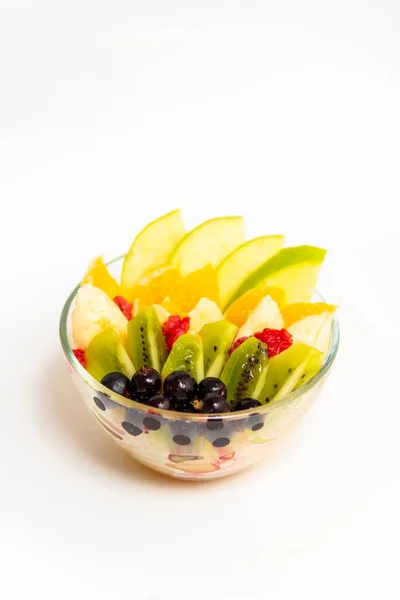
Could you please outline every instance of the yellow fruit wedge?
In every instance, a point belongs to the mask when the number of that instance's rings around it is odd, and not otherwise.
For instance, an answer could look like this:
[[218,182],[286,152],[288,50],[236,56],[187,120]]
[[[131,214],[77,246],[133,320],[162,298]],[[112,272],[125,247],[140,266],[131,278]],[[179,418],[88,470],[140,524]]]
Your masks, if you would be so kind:
[[169,317],[171,313],[168,312],[162,305],[158,304],[154,304],[152,305],[156,313],[158,319],[161,325],[162,325],[166,322]]
[[127,348],[127,329],[128,321],[116,304],[110,299],[104,291],[89,284],[85,284],[79,290],[76,297],[75,307],[72,314],[72,330],[74,343],[75,347],[85,350],[89,345],[92,339],[107,328],[112,327],[115,331],[123,345]]
[[122,270],[121,285],[121,293],[127,300],[132,301],[132,290],[136,283],[150,270],[154,270],[167,264],[174,249],[185,234],[185,231],[181,216],[180,210],[176,210],[161,217],[152,222],[143,229],[137,236],[133,242],[125,258]]
[[141,279],[133,288],[131,293],[133,300],[138,300],[141,307],[148,306],[155,304],[160,304],[178,284],[178,282],[183,281],[183,279],[180,275],[179,270],[175,267],[163,267],[150,272]]
[[263,286],[279,287],[284,291],[286,303],[308,301],[315,287],[318,274],[326,253],[323,249],[310,246],[296,246],[282,249],[247,276],[237,288],[229,301],[227,308],[236,300],[251,289]]
[[112,299],[116,297],[119,293],[119,286],[117,282],[110,274],[103,260],[103,256],[101,256],[94,259],[90,264],[82,280],[81,285],[87,284],[91,284],[91,285],[101,289]]
[[190,332],[194,333],[198,333],[206,323],[207,324],[223,320],[223,315],[218,305],[213,301],[207,298],[201,298],[193,310],[189,312],[190,324]]
[[282,248],[284,243],[284,236],[281,235],[259,237],[246,242],[233,250],[217,267],[217,272],[221,305],[224,306],[228,305],[231,297],[234,293],[236,289],[246,277]]
[[283,290],[278,288],[266,287],[259,287],[251,290],[236,300],[225,312],[225,318],[239,327],[244,324],[248,317],[253,311],[262,299],[268,295],[277,303],[278,307],[285,305],[285,296]]
[[189,273],[202,269],[205,265],[210,264],[215,267],[220,264],[222,260],[244,241],[244,222],[242,217],[233,216],[217,218],[204,222],[184,236],[176,247],[170,260],[170,264],[179,268],[184,277]]
[[289,327],[294,323],[307,316],[318,315],[325,312],[335,312],[337,306],[328,304],[323,302],[298,302],[300,303],[288,304],[282,310],[282,315],[284,320],[285,328]]
[[176,285],[170,291],[168,295],[173,302],[186,314],[194,307],[201,298],[205,297],[218,303],[218,284],[216,272],[210,263],[196,271],[190,273],[184,277],[176,277]]
[[332,332],[332,324],[334,317],[334,312],[330,311],[327,311],[322,313],[307,316],[291,324],[288,328],[289,333],[293,336],[293,340],[314,347],[325,355],[329,349]]
[[240,328],[237,333],[235,339],[238,339],[245,336],[248,337],[257,332],[261,331],[265,328],[278,329],[282,329],[284,324],[283,318],[276,302],[268,295],[262,299],[256,307],[250,314],[244,324]]

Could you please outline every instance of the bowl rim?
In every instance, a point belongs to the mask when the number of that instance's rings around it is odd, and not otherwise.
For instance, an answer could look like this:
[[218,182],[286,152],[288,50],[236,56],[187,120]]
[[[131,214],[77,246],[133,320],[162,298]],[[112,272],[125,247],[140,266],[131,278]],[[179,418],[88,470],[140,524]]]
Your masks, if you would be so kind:
[[[239,411],[234,411],[227,413],[215,413],[211,415],[198,413],[187,413],[175,411],[150,408],[146,405],[119,395],[104,386],[88,373],[74,355],[68,334],[68,320],[72,304],[81,285],[80,281],[69,295],[62,309],[59,322],[59,335],[62,348],[68,363],[76,374],[96,392],[106,396],[115,403],[124,408],[133,408],[141,412],[150,413],[160,415],[169,420],[175,420],[179,418],[186,421],[194,421],[201,422],[216,419],[221,419],[225,420],[246,418],[250,415],[266,415],[297,399],[308,392],[318,384],[330,370],[336,357],[339,348],[340,334],[338,319],[336,312],[332,324],[332,333],[330,347],[322,365],[315,375],[302,386],[276,402],[271,402],[255,408]],[[107,262],[105,266],[110,266],[124,259],[127,254],[123,254]],[[324,297],[315,289],[319,301],[325,302]]]

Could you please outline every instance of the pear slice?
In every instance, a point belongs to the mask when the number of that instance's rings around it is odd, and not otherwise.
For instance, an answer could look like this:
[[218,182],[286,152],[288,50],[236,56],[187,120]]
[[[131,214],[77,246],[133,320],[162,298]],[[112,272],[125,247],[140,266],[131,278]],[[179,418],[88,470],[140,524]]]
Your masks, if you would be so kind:
[[242,217],[233,216],[217,218],[204,222],[184,236],[176,247],[170,261],[173,266],[177,266],[180,270],[183,276],[194,271],[200,270],[208,264],[211,264],[215,268],[234,249],[244,241],[244,222]]
[[309,246],[296,246],[282,249],[246,277],[236,289],[225,309],[229,307],[234,301],[251,289],[261,286],[269,286],[284,289],[286,304],[298,302],[308,301],[314,289],[319,271],[326,254],[325,250],[317,247]]
[[185,234],[185,229],[182,220],[180,210],[175,210],[153,221],[149,224],[137,235],[130,248],[125,258],[122,269],[121,284],[121,294],[130,301],[133,287],[148,271],[157,269],[167,264],[171,254],[178,243]]
[[119,308],[109,297],[104,291],[89,284],[85,284],[77,292],[75,307],[72,314],[72,329],[74,344],[77,348],[86,350],[93,338],[110,326],[113,328],[124,346],[127,347],[127,329],[128,321]]
[[282,248],[284,243],[284,235],[276,235],[274,236],[263,236],[248,241],[236,248],[218,265],[217,270],[221,306],[228,305],[231,297],[244,278],[252,272]]

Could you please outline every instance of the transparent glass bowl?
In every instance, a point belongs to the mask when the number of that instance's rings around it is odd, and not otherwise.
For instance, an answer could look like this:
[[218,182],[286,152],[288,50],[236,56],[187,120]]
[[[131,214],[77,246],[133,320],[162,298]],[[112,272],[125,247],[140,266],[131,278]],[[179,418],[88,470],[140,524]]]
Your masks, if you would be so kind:
[[[60,319],[60,340],[67,360],[69,371],[80,394],[91,414],[103,430],[119,445],[140,463],[171,477],[188,480],[208,480],[230,475],[254,464],[265,456],[269,446],[276,438],[292,428],[317,397],[326,379],[337,353],[339,341],[339,329],[336,317],[333,323],[331,345],[325,361],[318,373],[302,387],[279,401],[255,409],[212,416],[149,409],[144,405],[115,394],[96,381],[79,363],[72,352],[70,320],[78,285],[66,301]],[[118,278],[124,257],[120,257],[108,263],[111,271]],[[316,299],[323,300],[317,292]]]

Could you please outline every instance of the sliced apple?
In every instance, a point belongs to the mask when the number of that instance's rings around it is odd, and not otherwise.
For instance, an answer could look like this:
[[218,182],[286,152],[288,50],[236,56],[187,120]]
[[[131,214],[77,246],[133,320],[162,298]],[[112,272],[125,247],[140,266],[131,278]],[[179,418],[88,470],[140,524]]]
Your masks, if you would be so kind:
[[308,301],[315,287],[318,274],[326,253],[324,249],[311,246],[296,246],[282,249],[247,276],[241,284],[237,287],[226,308],[249,290],[261,286],[268,286],[282,288],[285,294],[285,303]]
[[86,363],[86,369],[96,380],[100,381],[107,373],[117,372],[125,374],[130,379],[135,372],[134,367],[116,332],[110,326],[92,339],[85,353]]
[[224,306],[228,305],[231,297],[234,293],[236,289],[246,277],[277,252],[284,246],[284,235],[276,235],[274,236],[264,236],[256,238],[246,242],[233,250],[217,267],[217,272],[221,305]]
[[175,247],[185,234],[185,231],[181,216],[180,210],[176,210],[161,217],[152,222],[143,229],[137,236],[133,242],[125,258],[122,270],[121,283],[121,294],[130,301],[133,288],[135,285],[148,271],[157,269],[167,264]]
[[238,339],[242,337],[248,337],[257,332],[261,331],[265,328],[278,329],[282,329],[284,324],[283,318],[276,302],[268,295],[263,298],[252,312],[251,312],[246,321],[238,331],[235,339]]
[[72,314],[72,330],[75,347],[85,350],[95,336],[103,331],[108,327],[112,327],[119,337],[123,345],[127,348],[127,329],[128,321],[116,304],[112,301],[106,293],[102,290],[89,284],[85,284],[79,290],[76,297],[75,307]]
[[213,323],[225,319],[218,305],[213,301],[206,298],[201,298],[193,310],[188,313],[190,320],[190,332],[194,333],[198,333],[205,324]]
[[185,235],[178,244],[174,251],[170,261],[172,265],[176,266],[180,269],[183,276],[191,272],[199,270],[209,264],[215,267],[240,244],[244,241],[244,223],[242,217],[223,217],[210,220],[203,223]]

